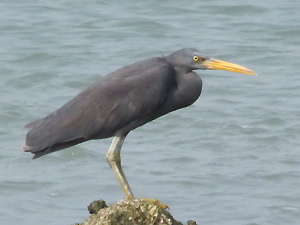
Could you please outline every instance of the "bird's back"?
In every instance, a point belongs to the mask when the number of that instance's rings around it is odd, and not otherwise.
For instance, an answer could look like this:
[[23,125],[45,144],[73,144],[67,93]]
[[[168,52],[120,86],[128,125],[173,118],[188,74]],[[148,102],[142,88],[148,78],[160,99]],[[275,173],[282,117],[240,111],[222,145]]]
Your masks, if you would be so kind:
[[135,121],[143,118],[150,114],[162,104],[175,81],[174,68],[162,58],[153,58],[144,61],[138,62],[120,69],[100,79],[99,81],[80,93],[74,98],[56,111],[41,120],[30,123],[25,127],[31,128],[26,137],[26,141],[24,145],[24,150],[35,154],[35,158],[91,139],[104,138],[112,136],[118,131],[129,124]]

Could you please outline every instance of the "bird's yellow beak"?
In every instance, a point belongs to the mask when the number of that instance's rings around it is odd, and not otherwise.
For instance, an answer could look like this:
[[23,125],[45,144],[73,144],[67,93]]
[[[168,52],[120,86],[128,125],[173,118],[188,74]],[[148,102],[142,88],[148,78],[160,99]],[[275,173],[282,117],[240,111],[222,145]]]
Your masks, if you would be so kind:
[[257,75],[255,72],[242,66],[236,64],[230,63],[216,59],[209,59],[208,61],[204,61],[202,64],[206,66],[208,70],[222,70],[234,72],[251,75]]

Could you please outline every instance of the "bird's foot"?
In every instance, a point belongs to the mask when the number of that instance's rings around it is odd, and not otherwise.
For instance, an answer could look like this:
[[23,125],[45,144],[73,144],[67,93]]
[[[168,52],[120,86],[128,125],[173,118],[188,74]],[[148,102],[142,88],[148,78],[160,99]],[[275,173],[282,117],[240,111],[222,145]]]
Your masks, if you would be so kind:
[[155,205],[160,207],[164,209],[169,209],[169,207],[168,206],[161,203],[156,199],[144,198],[139,198],[142,200],[148,201],[153,203]]

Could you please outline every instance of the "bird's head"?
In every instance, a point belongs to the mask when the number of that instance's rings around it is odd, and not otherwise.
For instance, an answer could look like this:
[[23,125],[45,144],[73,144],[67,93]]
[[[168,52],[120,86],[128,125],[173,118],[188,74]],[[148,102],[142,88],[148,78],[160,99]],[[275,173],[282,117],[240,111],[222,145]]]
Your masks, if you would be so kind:
[[173,53],[166,57],[166,60],[170,63],[176,67],[179,67],[184,68],[187,70],[195,70],[199,69],[206,70],[222,70],[240,73],[251,75],[256,75],[256,73],[251,70],[244,67],[236,64],[230,63],[216,59],[214,59],[206,55],[202,52],[196,49],[192,48],[185,48],[177,51]]

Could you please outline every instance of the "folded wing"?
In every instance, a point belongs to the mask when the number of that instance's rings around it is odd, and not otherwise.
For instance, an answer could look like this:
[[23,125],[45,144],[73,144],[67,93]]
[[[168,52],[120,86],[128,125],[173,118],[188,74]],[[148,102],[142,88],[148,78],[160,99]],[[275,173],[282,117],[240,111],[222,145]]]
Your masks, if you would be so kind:
[[31,128],[26,137],[26,141],[24,145],[24,150],[35,154],[34,158],[92,139],[111,137],[122,128],[135,121],[146,117],[157,109],[164,101],[173,84],[176,82],[173,67],[161,59],[155,58],[154,59],[145,61],[137,66],[143,67],[142,73],[134,64],[126,67],[104,77],[98,82],[79,94],[74,98],[59,109],[43,119],[28,124],[26,127]]

